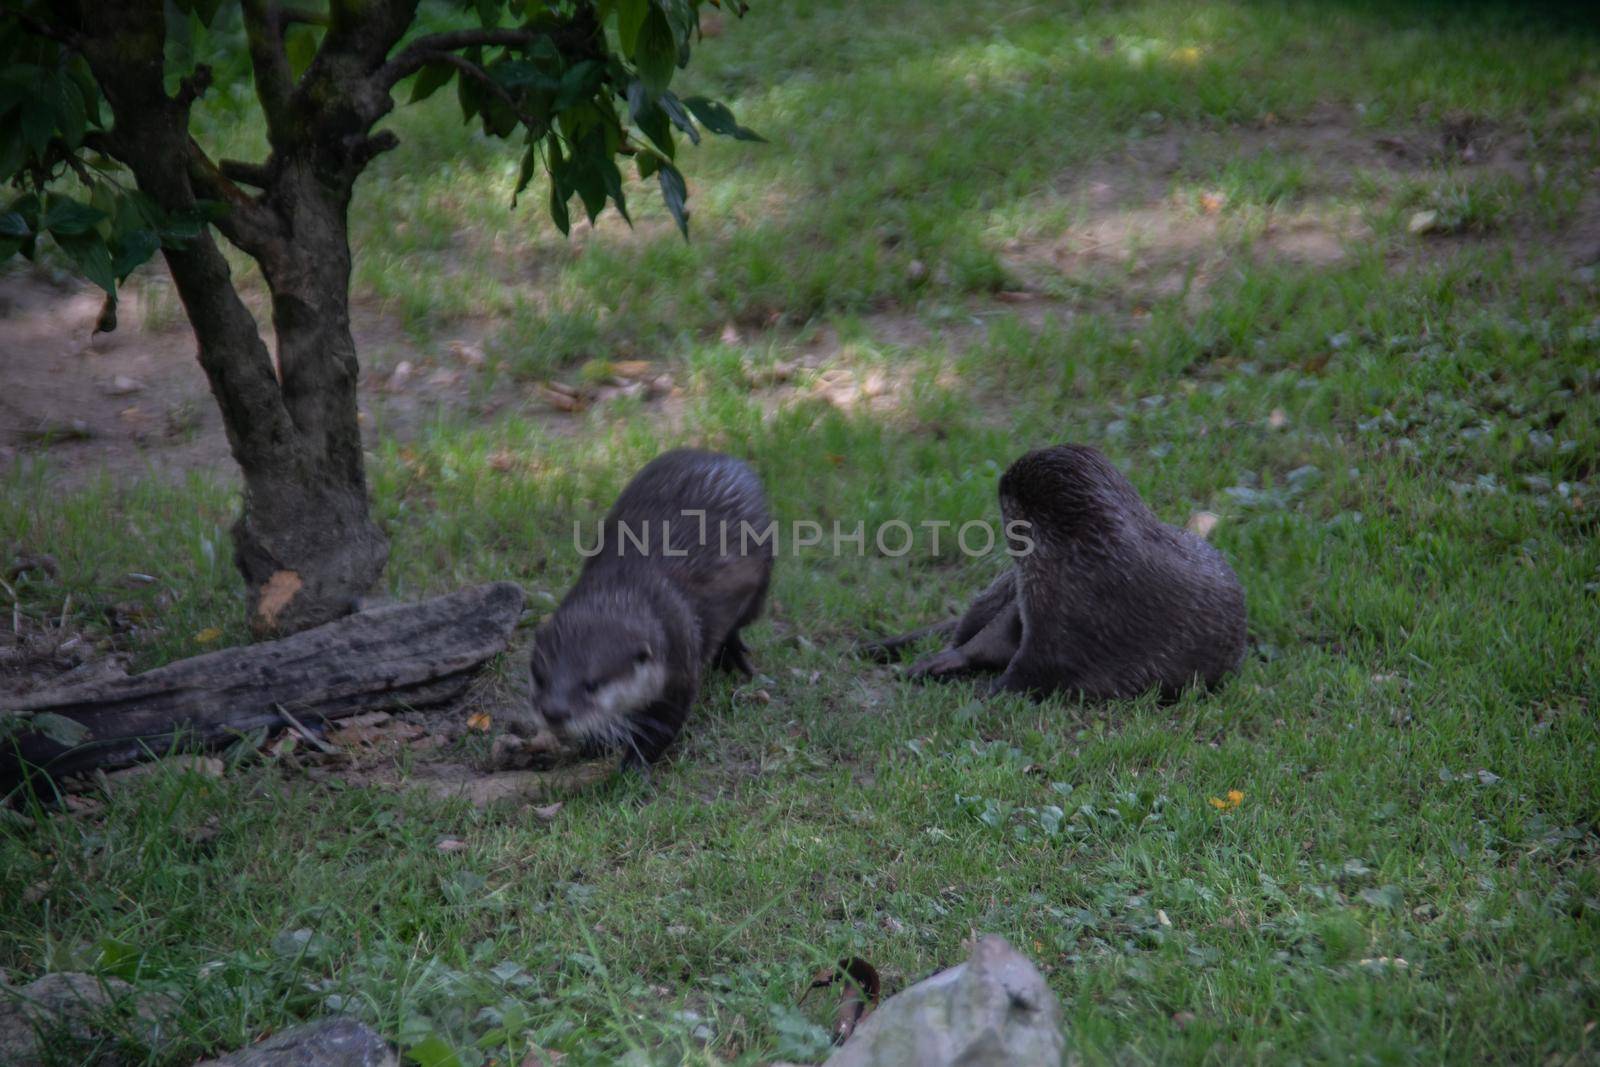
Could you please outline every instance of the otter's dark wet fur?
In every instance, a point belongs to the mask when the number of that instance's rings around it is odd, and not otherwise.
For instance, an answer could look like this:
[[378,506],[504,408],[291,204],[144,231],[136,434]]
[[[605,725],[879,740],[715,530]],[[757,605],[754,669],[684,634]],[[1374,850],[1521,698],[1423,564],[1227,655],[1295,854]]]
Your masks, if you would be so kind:
[[1000,672],[990,692],[1063,693],[1095,700],[1131,697],[1155,688],[1169,698],[1193,683],[1212,686],[1241,663],[1246,639],[1245,598],[1235,574],[1220,553],[1203,539],[1160,522],[1128,481],[1099,451],[1084,445],[1063,445],[1029,452],[1010,466],[1000,480],[999,499],[1006,528],[1023,521],[1033,549],[1016,555],[1014,565],[983,591],[960,619],[867,647],[881,655],[892,655],[925,635],[947,634],[948,647],[913,664],[910,675],[936,677],[986,670]]
[[740,630],[760,615],[775,555],[771,539],[743,554],[742,523],[760,537],[771,523],[764,492],[757,475],[742,461],[709,451],[675,450],[656,457],[630,481],[605,517],[597,534],[601,550],[587,559],[573,588],[536,634],[530,660],[533,706],[555,732],[591,748],[621,749],[625,763],[641,766],[655,762],[678,734],[699,691],[701,675],[708,664],[751,672]]

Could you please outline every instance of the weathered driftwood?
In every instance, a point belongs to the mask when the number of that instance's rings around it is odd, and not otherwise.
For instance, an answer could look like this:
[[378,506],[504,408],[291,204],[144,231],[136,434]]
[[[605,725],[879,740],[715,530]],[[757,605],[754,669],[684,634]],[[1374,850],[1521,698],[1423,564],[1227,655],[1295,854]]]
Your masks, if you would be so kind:
[[522,608],[522,591],[516,584],[502,581],[417,603],[389,605],[346,617],[282,639],[204,654],[140,674],[29,694],[6,709],[29,715],[54,714],[72,720],[89,730],[88,740],[70,747],[37,732],[25,733],[0,754],[0,781],[17,779],[20,759],[55,776],[98,767],[120,766],[169,751],[175,742],[212,747],[260,727],[287,724],[281,708],[308,726],[366,711],[439,704],[459,695],[478,666],[505,649]]

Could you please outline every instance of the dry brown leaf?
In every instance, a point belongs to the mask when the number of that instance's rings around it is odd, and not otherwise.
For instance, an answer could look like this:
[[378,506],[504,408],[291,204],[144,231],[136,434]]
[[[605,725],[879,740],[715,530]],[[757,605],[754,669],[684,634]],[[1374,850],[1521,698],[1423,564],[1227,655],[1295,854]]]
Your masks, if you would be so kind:
[[733,322],[729,321],[724,324],[720,334],[720,342],[729,346],[736,346],[742,343],[742,338],[737,328]]
[[1208,538],[1219,522],[1219,516],[1209,511],[1197,511],[1191,515],[1186,524],[1186,529],[1191,533],[1202,538]]
[[1209,191],[1201,194],[1199,200],[1202,210],[1209,215],[1217,214],[1227,204],[1227,198],[1225,194],[1219,191]]
[[386,713],[370,713],[341,721],[339,727],[329,732],[327,738],[329,743],[343,747],[378,744],[385,742],[407,742],[426,733],[421,725],[391,719]]
[[552,383],[539,385],[538,391],[541,398],[552,407],[563,412],[574,413],[582,411],[586,405],[583,399],[574,391],[554,388]]
[[222,635],[222,629],[214,627],[207,627],[197,632],[194,636],[196,642],[202,644],[208,644],[217,641]]
[[457,339],[449,344],[450,351],[458,361],[467,366],[473,368],[483,367],[487,359],[481,347]]
[[1269,414],[1267,422],[1269,427],[1273,429],[1281,429],[1287,426],[1289,420],[1286,412],[1281,408],[1273,408]]
[[256,622],[267,629],[275,627],[279,615],[292,601],[304,584],[297,572],[290,570],[280,570],[271,575],[262,587],[256,610]]
[[1301,365],[1301,369],[1308,374],[1317,374],[1326,368],[1332,357],[1332,352],[1324,352],[1307,358]]
[[489,713],[480,711],[469,715],[466,721],[468,728],[475,731],[486,732],[490,729],[492,718]]
[[563,802],[556,802],[552,804],[543,806],[534,806],[532,810],[534,814],[540,821],[547,822],[553,821],[560,812],[564,806]]
[[436,848],[439,852],[448,853],[463,851],[468,847],[466,842],[460,839],[448,838],[441,838],[436,844]]
[[653,366],[650,362],[643,360],[625,360],[613,363],[610,368],[615,376],[627,379],[642,379],[652,372]]

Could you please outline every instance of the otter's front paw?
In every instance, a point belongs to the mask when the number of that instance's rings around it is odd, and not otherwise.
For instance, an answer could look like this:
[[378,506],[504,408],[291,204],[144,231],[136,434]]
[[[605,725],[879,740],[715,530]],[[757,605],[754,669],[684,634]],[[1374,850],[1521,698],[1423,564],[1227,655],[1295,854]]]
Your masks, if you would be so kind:
[[959,649],[946,649],[918,660],[907,670],[907,676],[912,678],[925,677],[941,677],[961,673],[968,669],[967,656]]

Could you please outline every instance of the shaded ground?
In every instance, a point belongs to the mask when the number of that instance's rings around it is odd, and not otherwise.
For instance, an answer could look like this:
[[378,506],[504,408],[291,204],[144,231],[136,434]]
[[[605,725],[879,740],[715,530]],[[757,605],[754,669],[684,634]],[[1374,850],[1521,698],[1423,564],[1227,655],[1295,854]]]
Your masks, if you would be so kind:
[[[1160,300],[1181,296],[1191,308],[1203,306],[1210,286],[1244,256],[1254,263],[1326,269],[1372,251],[1378,214],[1390,209],[1395,184],[1448,172],[1524,190],[1534,169],[1516,135],[1464,117],[1393,133],[1366,127],[1356,114],[1329,107],[1299,120],[1215,131],[1163,128],[1161,121],[1106,158],[1063,175],[1031,205],[1059,226],[1033,226],[998,243],[997,253],[1010,278],[1007,289],[928,317],[909,307],[872,312],[856,322],[850,339],[873,346],[969,346],[990,314],[1014,315],[1033,326],[1106,310],[1134,321]],[[67,277],[13,269],[0,277],[0,464],[48,456],[54,480],[67,487],[101,475],[209,473],[231,478],[232,467],[218,415],[193,356],[193,342],[164,278],[154,266],[141,272],[123,297],[121,330],[93,333],[101,305],[99,290]],[[422,344],[380,302],[358,301],[354,331],[363,362],[362,421],[369,435],[409,441],[430,421],[515,416],[541,419],[561,433],[572,428],[572,412],[595,399],[638,392],[664,421],[679,411],[669,366],[653,363],[637,374],[586,380],[577,367],[554,368],[550,377],[582,391],[576,406],[534,380],[509,374],[488,339],[504,335],[506,320],[464,320]],[[802,328],[725,324],[716,335],[721,342],[754,351],[797,343],[794,355],[754,383],[792,396],[794,371],[835,373],[806,385],[837,403],[879,399],[889,388],[882,371],[857,377],[839,333],[825,317]],[[1518,258],[1550,258],[1579,270],[1600,263],[1600,181],[1586,181],[1577,205],[1557,229],[1521,216],[1509,247]],[[1501,241],[1462,225],[1459,232],[1389,248],[1383,254],[1399,269],[1456,254],[1464,242]],[[1218,160],[1247,175],[1265,159],[1268,170],[1290,160],[1293,173],[1234,182],[1215,180]],[[1378,190],[1361,200],[1347,199],[1359,181]],[[575,237],[580,252],[589,229]]]

